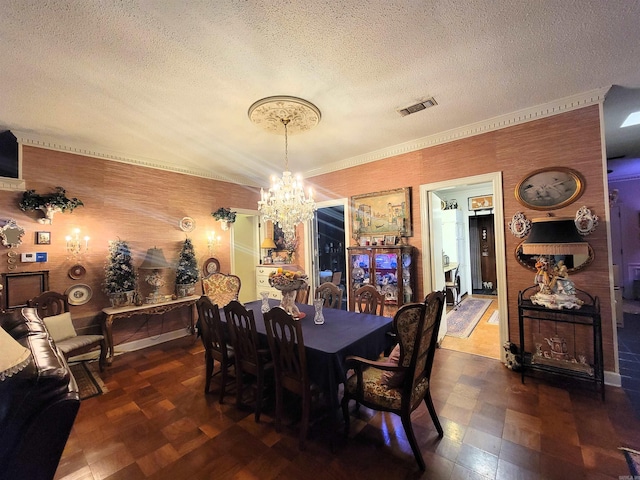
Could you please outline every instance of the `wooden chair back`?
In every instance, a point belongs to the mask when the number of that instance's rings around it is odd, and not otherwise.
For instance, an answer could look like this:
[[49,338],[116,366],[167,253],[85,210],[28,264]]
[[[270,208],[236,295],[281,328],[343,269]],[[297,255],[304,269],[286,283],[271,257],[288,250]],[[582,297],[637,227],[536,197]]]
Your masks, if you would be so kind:
[[38,296],[33,298],[28,301],[28,306],[36,309],[38,315],[41,319],[52,316],[58,315],[69,311],[68,296],[54,291],[46,291]]
[[325,308],[341,309],[343,292],[339,287],[334,284],[330,282],[325,282],[316,288],[315,297],[317,299],[323,299],[323,304]]
[[373,285],[364,285],[356,290],[351,296],[349,310],[354,312],[365,313],[382,316],[384,312],[385,298]]
[[303,304],[307,304],[308,302],[310,290],[310,285],[307,285],[297,290],[296,296],[295,303]]
[[236,404],[241,405],[244,382],[244,374],[248,373],[256,378],[256,394],[255,421],[259,423],[262,406],[263,395],[265,387],[266,373],[272,369],[271,355],[268,349],[261,349],[255,323],[254,315],[252,310],[248,310],[239,302],[234,300],[224,307],[226,320],[234,350],[236,371]]
[[209,297],[213,303],[221,307],[223,307],[233,300],[237,300],[238,298],[241,286],[241,279],[235,275],[219,273],[214,273],[202,279],[202,284],[203,294]]
[[280,307],[276,307],[263,314],[270,349],[273,360],[276,385],[276,430],[280,431],[283,403],[283,388],[300,396],[302,400],[302,417],[301,421],[299,445],[303,449],[309,425],[309,418],[311,406],[311,385],[308,373],[303,335],[300,321],[295,319]]
[[227,375],[229,369],[235,361],[230,354],[230,350],[225,335],[221,319],[218,305],[212,302],[208,296],[204,295],[196,302],[198,313],[198,328],[205,351],[206,372],[205,393],[209,393],[211,379],[214,375],[214,359],[220,363],[220,371],[222,378],[220,396],[219,402],[223,402],[226,385],[229,379]]

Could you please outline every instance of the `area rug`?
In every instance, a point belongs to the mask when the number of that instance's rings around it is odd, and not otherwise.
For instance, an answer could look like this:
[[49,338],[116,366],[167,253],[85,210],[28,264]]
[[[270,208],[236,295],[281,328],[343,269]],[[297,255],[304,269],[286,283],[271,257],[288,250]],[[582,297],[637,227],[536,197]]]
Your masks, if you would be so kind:
[[78,386],[80,393],[80,399],[83,400],[106,393],[108,391],[98,372],[97,362],[80,362],[69,365]]
[[499,325],[499,311],[497,310],[495,310],[491,315],[489,319],[487,320],[487,324],[498,325]]
[[636,476],[640,476],[640,452],[624,447],[619,447],[619,449],[623,451],[628,465],[631,473],[636,479]]
[[480,320],[482,316],[491,303],[491,300],[485,299],[465,298],[457,308],[448,313],[446,317],[447,325],[447,335],[459,338],[467,338]]

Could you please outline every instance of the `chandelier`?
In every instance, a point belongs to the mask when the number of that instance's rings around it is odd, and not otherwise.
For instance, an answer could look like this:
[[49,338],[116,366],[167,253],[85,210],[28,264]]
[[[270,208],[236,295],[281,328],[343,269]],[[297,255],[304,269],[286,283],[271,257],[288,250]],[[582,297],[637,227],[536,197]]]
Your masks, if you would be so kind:
[[261,189],[261,198],[258,202],[258,211],[264,221],[272,221],[282,229],[286,243],[295,240],[295,228],[297,224],[306,222],[312,219],[316,208],[311,189],[305,194],[303,182],[300,176],[293,177],[289,170],[288,159],[288,133],[298,133],[306,131],[318,124],[320,119],[320,111],[311,103],[295,97],[279,96],[265,98],[254,103],[249,110],[249,118],[255,123],[270,132],[279,134],[283,131],[285,139],[285,169],[281,178],[272,175],[269,190]]

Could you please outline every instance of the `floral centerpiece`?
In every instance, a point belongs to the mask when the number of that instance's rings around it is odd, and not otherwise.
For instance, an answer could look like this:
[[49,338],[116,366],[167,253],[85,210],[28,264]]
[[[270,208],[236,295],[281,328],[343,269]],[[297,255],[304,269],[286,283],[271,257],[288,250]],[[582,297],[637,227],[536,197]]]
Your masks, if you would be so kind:
[[280,268],[272,272],[269,277],[269,283],[272,287],[284,292],[285,291],[297,290],[304,286],[308,280],[307,275],[299,271],[296,272],[288,270],[284,270]]
[[284,270],[279,268],[270,274],[269,279],[269,284],[274,288],[282,292],[282,298],[280,306],[282,308],[294,317],[301,318],[305,316],[304,312],[300,312],[298,308],[295,304],[296,291],[306,286],[308,279],[307,275],[303,272],[297,271]]
[[122,306],[132,303],[136,287],[136,275],[133,266],[131,252],[127,242],[119,239],[114,241],[109,241],[109,253],[105,267],[104,293],[108,293],[112,306]]

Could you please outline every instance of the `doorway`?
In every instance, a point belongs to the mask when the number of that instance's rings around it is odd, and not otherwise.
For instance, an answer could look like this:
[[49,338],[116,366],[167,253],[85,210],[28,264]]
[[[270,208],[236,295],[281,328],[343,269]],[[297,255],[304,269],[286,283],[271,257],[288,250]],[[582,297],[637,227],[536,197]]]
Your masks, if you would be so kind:
[[471,290],[473,295],[497,295],[497,281],[496,266],[495,245],[494,214],[473,216],[469,216],[469,252],[472,288]]
[[348,244],[349,230],[346,219],[346,213],[348,206],[347,199],[341,199],[318,203],[316,213],[312,222],[310,232],[305,244],[306,262],[312,293],[322,282],[331,281],[343,290],[343,309],[346,309],[348,292],[347,279],[346,249]]
[[240,289],[239,300],[242,304],[259,299],[256,289],[256,268],[260,262],[260,219],[256,211],[238,209],[236,212],[236,221],[232,224],[231,231],[231,271],[241,279],[242,288]]
[[[507,315],[505,242],[503,229],[487,227],[495,222],[502,226],[504,219],[502,199],[502,178],[501,171],[487,174],[424,185],[420,187],[420,202],[423,231],[422,239],[423,261],[422,265],[424,289],[425,294],[433,290],[443,290],[445,281],[445,262],[448,255],[444,255],[447,247],[442,241],[443,221],[451,204],[462,210],[467,217],[488,217],[480,223],[485,226],[486,243],[491,243],[491,247],[485,253],[493,258],[494,273],[487,282],[491,282],[496,295],[490,297],[497,313],[497,333],[492,338],[485,353],[470,352],[501,359],[504,351],[501,347],[508,338],[508,319]],[[469,220],[464,223],[465,251],[461,259],[461,290],[473,296],[473,290]],[[477,214],[466,207],[468,198],[474,197],[474,192],[484,192],[494,197],[493,216]],[[438,336],[441,340],[445,338],[447,327],[446,318],[443,318]],[[480,227],[478,240],[479,256],[482,260],[482,243],[483,227]],[[454,350],[468,351],[460,347],[465,339],[456,339]],[[482,285],[482,261],[480,261],[480,285]],[[444,201],[445,197],[453,201]],[[492,234],[493,241],[489,242]]]

